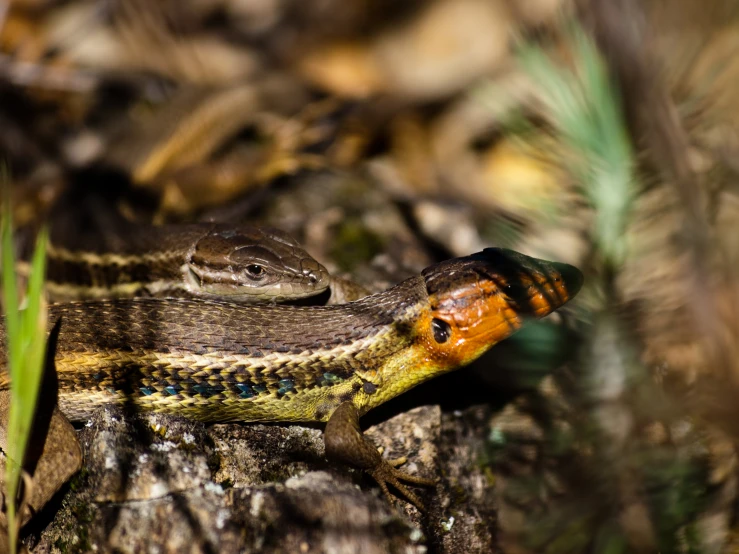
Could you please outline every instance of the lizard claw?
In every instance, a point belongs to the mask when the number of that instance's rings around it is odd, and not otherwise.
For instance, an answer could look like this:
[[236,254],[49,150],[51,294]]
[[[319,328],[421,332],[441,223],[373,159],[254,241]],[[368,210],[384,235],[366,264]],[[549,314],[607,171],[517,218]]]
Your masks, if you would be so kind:
[[420,512],[425,513],[426,511],[424,504],[415,493],[408,489],[401,481],[426,486],[432,486],[437,483],[437,479],[429,479],[415,476],[399,470],[396,468],[407,461],[405,457],[393,460],[384,460],[373,469],[367,471],[372,478],[376,481],[386,497],[391,504],[393,503],[393,498],[388,489],[388,484],[393,486],[397,491],[417,508]]
[[386,460],[386,463],[395,468],[399,467],[407,462],[407,457],[403,456],[395,459],[390,460]]

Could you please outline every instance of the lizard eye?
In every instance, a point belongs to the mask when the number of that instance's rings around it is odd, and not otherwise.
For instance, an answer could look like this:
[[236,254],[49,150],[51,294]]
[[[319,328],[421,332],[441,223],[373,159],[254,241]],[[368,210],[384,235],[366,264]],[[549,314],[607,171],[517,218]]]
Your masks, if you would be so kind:
[[518,305],[525,306],[528,301],[529,291],[528,287],[520,283],[516,282],[507,284],[503,289],[504,292],[512,302]]
[[435,341],[439,343],[445,343],[450,338],[451,334],[451,328],[449,324],[444,321],[440,319],[434,318],[432,321],[431,325]]
[[256,278],[260,277],[264,274],[265,270],[261,265],[255,264],[251,264],[245,267],[247,273],[252,277]]

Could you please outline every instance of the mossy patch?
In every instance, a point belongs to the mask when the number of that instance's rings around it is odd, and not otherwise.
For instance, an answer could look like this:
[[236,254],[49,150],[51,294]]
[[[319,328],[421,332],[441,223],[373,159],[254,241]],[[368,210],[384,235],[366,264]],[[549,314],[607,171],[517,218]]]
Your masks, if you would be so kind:
[[385,243],[381,237],[367,228],[358,217],[350,217],[343,221],[336,232],[336,236],[330,254],[342,271],[351,272],[359,265],[370,261],[384,250]]

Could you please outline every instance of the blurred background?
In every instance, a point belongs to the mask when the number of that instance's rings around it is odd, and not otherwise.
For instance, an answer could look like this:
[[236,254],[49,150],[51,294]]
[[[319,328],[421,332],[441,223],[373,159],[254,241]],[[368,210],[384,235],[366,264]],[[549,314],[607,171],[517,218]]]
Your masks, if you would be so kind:
[[472,512],[476,501],[492,507],[490,551],[518,553],[739,552],[737,446],[739,439],[738,291],[739,224],[739,5],[729,0],[406,0],[18,0],[0,3],[0,155],[11,183],[19,247],[27,252],[37,229],[72,191],[78,200],[92,189],[129,220],[151,223],[209,221],[264,223],[287,231],[331,271],[379,291],[439,260],[498,245],[578,266],[586,274],[586,287],[568,309],[521,333],[470,369],[447,376],[400,399],[375,417],[435,401],[450,412],[478,404],[489,405],[474,458],[488,480],[484,499],[459,498],[458,510]]

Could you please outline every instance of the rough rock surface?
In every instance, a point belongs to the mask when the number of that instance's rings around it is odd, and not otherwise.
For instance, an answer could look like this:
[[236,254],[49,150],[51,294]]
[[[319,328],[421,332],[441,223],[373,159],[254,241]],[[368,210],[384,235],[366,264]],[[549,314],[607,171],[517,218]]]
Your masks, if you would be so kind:
[[404,469],[410,473],[440,478],[436,488],[416,489],[429,510],[425,515],[403,501],[390,505],[369,478],[357,471],[329,464],[324,457],[322,436],[319,428],[270,425],[217,425],[210,427],[178,417],[146,414],[129,415],[114,406],[100,410],[79,434],[85,457],[85,468],[73,481],[52,522],[41,532],[33,552],[242,552],[361,553],[496,552],[491,486],[477,463],[486,420],[484,409],[444,416],[439,408],[426,406],[403,413],[368,430],[368,434],[390,459],[404,455],[409,459]]
[[497,516],[494,500],[494,479],[483,470],[481,462],[485,432],[491,411],[484,408],[471,408],[462,412],[443,414],[438,464],[440,477],[438,498],[428,506],[430,519],[434,524],[432,536],[435,551],[449,553],[475,552],[486,553],[498,552],[496,532]]

